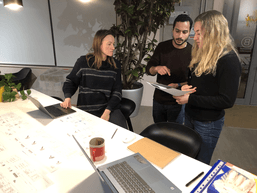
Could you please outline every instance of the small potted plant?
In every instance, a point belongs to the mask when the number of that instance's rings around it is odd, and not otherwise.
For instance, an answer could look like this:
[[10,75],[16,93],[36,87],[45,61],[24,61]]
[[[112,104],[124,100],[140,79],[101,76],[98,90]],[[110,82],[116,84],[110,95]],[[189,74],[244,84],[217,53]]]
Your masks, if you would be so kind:
[[[24,101],[27,97],[24,91],[25,90],[20,90],[22,85],[20,84],[22,83],[15,84],[12,79],[14,78],[14,75],[10,73],[11,74],[6,74],[1,76],[0,81],[0,90],[2,90],[2,94],[1,97],[3,102],[11,102],[17,100],[15,99],[20,97],[19,96],[18,91],[20,91],[21,97]],[[28,96],[29,94],[30,96],[31,91],[29,88],[27,91]],[[1,91],[0,93],[1,95]]]

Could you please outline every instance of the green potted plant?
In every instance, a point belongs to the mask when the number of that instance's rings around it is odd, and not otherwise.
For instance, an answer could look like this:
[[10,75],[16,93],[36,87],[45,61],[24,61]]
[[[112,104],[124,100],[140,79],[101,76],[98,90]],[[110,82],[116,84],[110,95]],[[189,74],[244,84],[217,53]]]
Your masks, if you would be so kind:
[[[11,74],[6,74],[1,76],[0,81],[0,88],[2,88],[3,89],[2,98],[3,101],[10,102],[15,101],[16,97],[18,93],[18,91],[20,91],[21,97],[24,101],[27,97],[24,91],[25,90],[20,90],[22,85],[20,84],[22,83],[15,84],[12,79],[14,78],[14,75],[10,73]],[[31,91],[29,88],[27,91],[28,96],[29,94],[30,96]]]
[[[115,57],[117,59],[121,62],[122,66],[121,73],[122,77],[123,89],[135,89],[144,85],[136,83],[142,78],[145,73],[146,64],[149,60],[158,42],[155,38],[158,29],[165,24],[165,23],[169,18],[172,11],[173,13],[175,3],[177,3],[181,0],[115,0],[114,3],[116,13],[118,17],[117,24],[112,26],[111,29],[116,36],[116,40],[117,44],[116,48]],[[137,107],[142,103],[140,98],[140,103]]]

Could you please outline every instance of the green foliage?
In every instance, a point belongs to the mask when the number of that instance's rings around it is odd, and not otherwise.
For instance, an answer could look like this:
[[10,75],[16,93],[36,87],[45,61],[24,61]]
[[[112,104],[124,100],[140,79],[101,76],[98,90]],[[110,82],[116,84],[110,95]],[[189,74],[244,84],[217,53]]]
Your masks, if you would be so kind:
[[3,101],[11,102],[15,100],[16,99],[15,96],[17,93],[18,92],[12,91],[10,92],[4,91],[2,95],[3,99]]
[[133,87],[133,84],[142,78],[145,72],[146,65],[141,62],[148,62],[155,49],[157,45],[157,41],[155,38],[157,30],[162,26],[168,21],[170,15],[174,10],[174,5],[181,0],[115,0],[114,4],[116,12],[120,19],[121,23],[117,25],[113,25],[111,29],[115,34],[117,39],[117,43],[115,57],[121,62],[122,66],[121,70],[122,76],[123,88],[128,89]]
[[[13,82],[14,75],[12,74],[4,74],[6,75],[1,75],[0,82],[0,87],[4,86],[4,91],[2,95],[4,103],[5,102],[10,102],[15,101],[16,98],[15,95],[18,94],[15,90],[20,91],[21,96],[22,94],[22,98],[24,101],[27,97],[24,91],[25,90],[20,90],[22,85],[19,82],[17,85],[14,83]],[[28,96],[29,95],[31,94],[31,90],[28,89],[27,92]]]
[[31,94],[31,90],[29,88],[27,91],[28,96],[29,95]]

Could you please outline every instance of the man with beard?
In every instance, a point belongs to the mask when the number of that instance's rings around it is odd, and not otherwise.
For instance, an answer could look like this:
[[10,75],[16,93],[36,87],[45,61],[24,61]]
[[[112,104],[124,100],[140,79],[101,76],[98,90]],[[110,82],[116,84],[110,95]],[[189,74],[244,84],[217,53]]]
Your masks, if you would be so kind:
[[[187,42],[193,22],[189,16],[185,14],[180,14],[182,15],[178,15],[174,21],[173,28],[173,39],[163,42],[159,43],[155,50],[153,55],[148,63],[146,67],[146,73],[153,76],[157,74],[157,82],[163,84],[171,86],[175,88],[179,88],[183,85],[187,83],[188,67],[190,63],[191,59],[191,53],[192,45]],[[183,110],[181,105],[179,105],[171,95],[165,92],[155,88],[153,99],[153,118],[155,123],[162,122],[177,122],[181,124],[183,123]]]

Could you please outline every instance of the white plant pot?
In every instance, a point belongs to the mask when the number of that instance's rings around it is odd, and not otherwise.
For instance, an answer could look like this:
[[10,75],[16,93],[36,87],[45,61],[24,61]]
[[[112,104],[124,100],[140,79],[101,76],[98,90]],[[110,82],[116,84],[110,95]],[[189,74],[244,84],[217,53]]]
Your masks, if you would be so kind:
[[130,117],[134,117],[137,116],[139,110],[141,105],[141,103],[143,92],[143,84],[138,82],[136,84],[140,85],[142,87],[135,89],[123,89],[122,92],[122,96],[123,98],[127,98],[135,102],[136,106],[135,110],[134,111],[130,116]]

